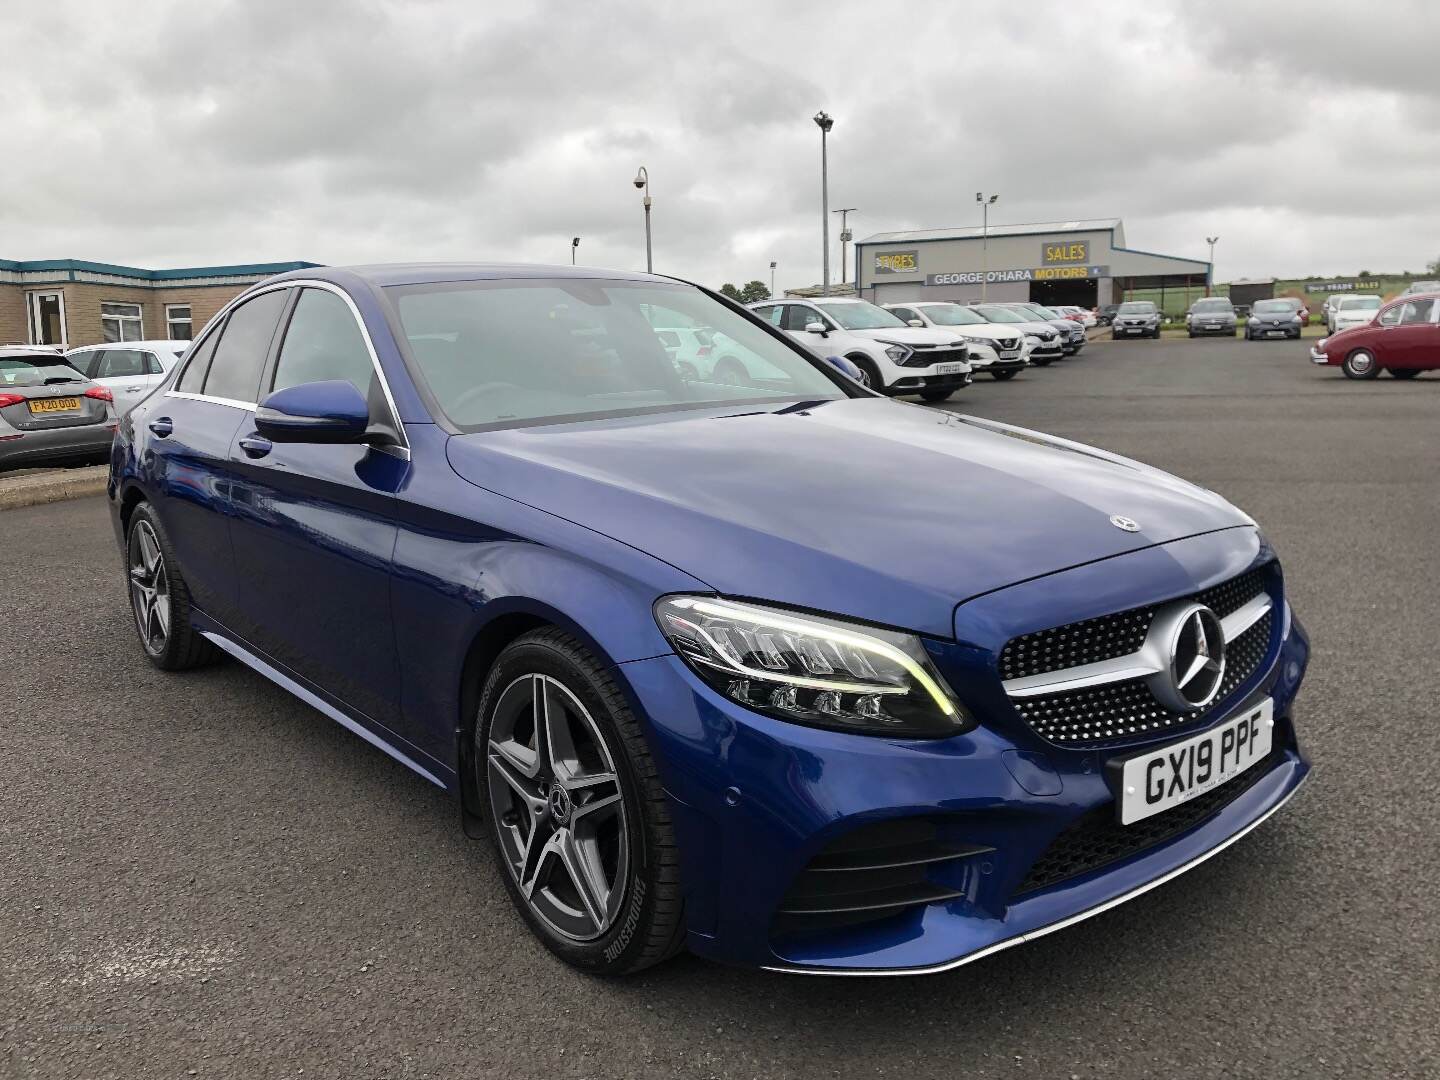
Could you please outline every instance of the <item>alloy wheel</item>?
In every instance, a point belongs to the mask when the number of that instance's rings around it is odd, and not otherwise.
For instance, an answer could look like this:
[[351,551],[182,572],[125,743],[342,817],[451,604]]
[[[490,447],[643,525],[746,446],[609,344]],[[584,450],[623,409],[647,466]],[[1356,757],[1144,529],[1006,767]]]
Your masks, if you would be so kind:
[[630,859],[624,795],[613,758],[590,712],[565,685],[553,677],[536,673],[517,678],[498,697],[486,747],[490,805],[502,855],[529,909],[558,936],[576,942],[592,941],[610,930],[622,906]]
[[158,539],[149,521],[139,520],[132,528],[127,552],[132,606],[141,640],[149,652],[158,655],[165,650],[170,635],[171,609],[169,580]]

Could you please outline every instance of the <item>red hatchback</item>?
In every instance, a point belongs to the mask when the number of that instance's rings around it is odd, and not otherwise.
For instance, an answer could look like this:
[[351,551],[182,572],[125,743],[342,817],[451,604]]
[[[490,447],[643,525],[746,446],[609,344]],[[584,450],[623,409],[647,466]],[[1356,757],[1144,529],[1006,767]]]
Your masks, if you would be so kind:
[[1423,370],[1440,369],[1440,295],[1413,295],[1399,298],[1382,307],[1370,323],[1342,330],[1318,342],[1311,352],[1312,363],[1339,365],[1346,376],[1353,379],[1372,379],[1385,369],[1395,378],[1406,379],[1417,377]]

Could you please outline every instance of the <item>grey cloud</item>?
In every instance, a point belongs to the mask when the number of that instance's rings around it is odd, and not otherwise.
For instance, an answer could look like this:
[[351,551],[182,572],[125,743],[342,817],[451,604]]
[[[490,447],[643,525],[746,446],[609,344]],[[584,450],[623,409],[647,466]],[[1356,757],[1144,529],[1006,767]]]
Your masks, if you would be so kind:
[[643,265],[642,209],[630,179],[641,162],[652,172],[657,269],[710,283],[768,277],[768,261],[779,260],[782,286],[819,279],[819,133],[809,118],[821,107],[832,113],[831,206],[857,206],[856,235],[900,227],[978,224],[973,192],[1001,192],[995,223],[1122,215],[1134,246],[1203,256],[1203,235],[1219,232],[1221,276],[1415,267],[1440,253],[1432,222],[1440,208],[1439,90],[1432,76],[1440,13],[1432,4],[1154,4],[1118,13],[1112,4],[1038,3],[999,10],[919,2],[891,11],[845,0],[826,5],[533,4],[295,2],[153,3],[138,7],[74,1],[0,8],[0,38],[12,47],[0,114],[10,156],[44,166],[9,172],[0,206],[0,257],[83,257],[153,266],[302,258],[324,261],[431,258],[568,260],[570,236],[582,235],[582,261],[624,267]]

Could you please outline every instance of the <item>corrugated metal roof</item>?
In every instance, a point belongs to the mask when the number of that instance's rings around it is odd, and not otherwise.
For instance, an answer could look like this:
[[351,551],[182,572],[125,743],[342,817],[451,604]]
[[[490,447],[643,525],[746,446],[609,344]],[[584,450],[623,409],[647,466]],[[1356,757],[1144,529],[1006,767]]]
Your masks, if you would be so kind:
[[[1029,223],[991,226],[983,231],[989,237],[1019,236],[1071,232],[1105,231],[1122,227],[1119,218],[1107,218],[1040,223]],[[860,244],[901,243],[925,240],[961,239],[978,239],[982,236],[982,227],[969,227],[898,231],[874,234],[856,242]]]

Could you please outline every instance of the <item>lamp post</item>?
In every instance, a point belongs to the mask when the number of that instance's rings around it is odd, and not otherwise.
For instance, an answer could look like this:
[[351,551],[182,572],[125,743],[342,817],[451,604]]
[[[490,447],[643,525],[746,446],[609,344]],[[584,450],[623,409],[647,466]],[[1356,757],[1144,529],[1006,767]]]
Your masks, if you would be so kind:
[[992,194],[987,198],[980,192],[976,192],[976,199],[982,206],[982,301],[986,299],[988,280],[988,208],[998,200],[998,194]]
[[576,264],[576,253],[581,239],[579,236],[572,238],[571,246],[572,260],[572,266]]
[[828,296],[830,292],[830,278],[828,240],[828,154],[827,138],[834,121],[826,112],[820,111],[813,118],[822,133],[822,296]]
[[777,264],[773,259],[769,264],[770,274],[770,294],[773,299],[775,292],[775,275]]
[[831,212],[840,214],[842,219],[840,236],[841,254],[842,286],[846,283],[846,269],[847,265],[846,252],[846,246],[851,239],[851,234],[848,229],[847,220],[848,212],[855,212],[858,208],[840,208]]
[[1217,236],[1213,237],[1207,237],[1206,241],[1209,246],[1209,258],[1206,287],[1206,297],[1210,296],[1212,291],[1213,277],[1214,247],[1220,237]]
[[652,202],[648,185],[648,173],[643,164],[639,169],[633,182],[635,187],[644,191],[643,201],[645,221],[647,273],[653,273],[651,226],[651,208]]

